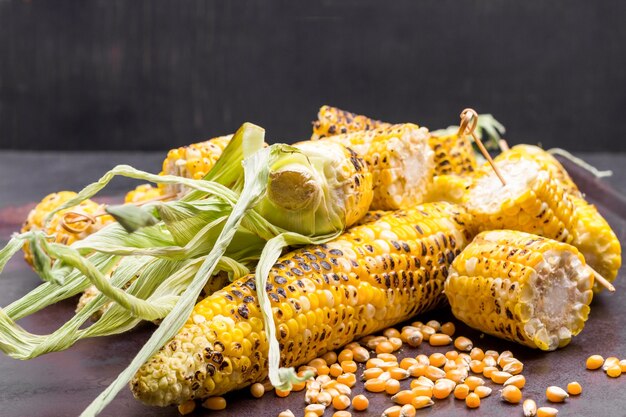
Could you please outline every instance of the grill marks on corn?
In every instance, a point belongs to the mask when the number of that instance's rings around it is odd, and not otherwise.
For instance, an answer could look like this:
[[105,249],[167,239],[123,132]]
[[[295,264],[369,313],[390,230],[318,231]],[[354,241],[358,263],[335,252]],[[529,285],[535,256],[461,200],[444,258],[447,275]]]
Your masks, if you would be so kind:
[[[445,203],[435,203],[401,213],[388,215],[371,224],[355,227],[336,240],[327,244],[300,249],[283,256],[270,271],[267,289],[275,319],[283,367],[301,364],[364,335],[380,330],[421,312],[431,309],[443,301],[442,291],[450,261],[466,244],[468,231],[460,224],[467,222],[467,213],[461,208]],[[220,394],[262,380],[267,374],[267,344],[259,306],[254,291],[250,287],[251,277],[244,277],[199,303],[185,326],[177,336],[142,368],[133,380],[133,392],[140,399],[150,404],[164,405]],[[195,355],[195,352],[219,351],[220,355]],[[419,224],[424,232],[419,234],[414,227]],[[311,267],[305,272],[304,264]],[[421,247],[426,246],[425,256]]]
[[358,131],[366,131],[385,126],[389,126],[389,124],[361,115],[356,114],[330,106],[325,105],[320,108],[318,115],[318,120],[313,122],[313,134],[311,139],[315,140],[326,137]]
[[468,137],[460,137],[456,135],[451,135],[438,137],[431,135],[429,139],[429,145],[434,152],[435,170],[435,175],[442,175],[457,174],[459,175],[472,173],[476,170],[477,164],[472,145]]

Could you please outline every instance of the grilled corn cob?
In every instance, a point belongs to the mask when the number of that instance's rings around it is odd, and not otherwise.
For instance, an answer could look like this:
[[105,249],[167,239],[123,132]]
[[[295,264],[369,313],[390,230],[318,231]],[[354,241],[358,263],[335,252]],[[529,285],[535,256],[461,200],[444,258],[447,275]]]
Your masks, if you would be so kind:
[[443,175],[456,174],[461,175],[470,173],[475,171],[477,167],[476,159],[473,148],[468,136],[459,136],[455,134],[443,136],[435,136],[431,135],[429,139],[429,145],[434,152],[435,170],[435,175]]
[[567,345],[572,337],[581,331],[588,316],[592,293],[593,276],[591,271],[585,267],[585,260],[576,248],[570,245],[523,232],[500,230],[480,233],[454,261],[445,285],[445,293],[456,317],[472,327],[489,334],[543,350],[551,350]]
[[[372,223],[355,227],[328,244],[306,247],[283,256],[271,270],[267,287],[272,304],[281,351],[282,366],[296,366],[360,337],[392,325],[436,306],[444,299],[442,291],[449,265],[471,238],[472,219],[461,207],[444,203],[432,203],[389,214]],[[149,404],[164,406],[217,395],[261,381],[267,374],[267,359],[268,345],[256,294],[253,276],[246,276],[198,303],[186,324],[174,338],[140,369],[131,382],[132,391],[137,398]]]
[[472,183],[473,179],[472,175],[437,175],[433,178],[433,182],[424,200],[428,202],[445,201],[451,203],[455,203],[459,204],[463,202],[465,194]]
[[565,169],[554,156],[539,147],[531,145],[521,144],[513,147],[497,156],[494,161],[527,159],[531,160],[538,164],[542,169],[547,170],[556,181],[559,182],[566,192],[577,196],[581,196],[580,191]]
[[318,115],[318,120],[313,122],[313,132],[311,140],[315,140],[326,137],[353,132],[371,130],[380,127],[389,127],[390,124],[377,120],[372,119],[366,116],[356,114],[333,107],[325,105],[320,108]]
[[[44,227],[44,222],[48,214],[52,211],[77,195],[76,193],[68,191],[61,191],[61,192],[49,194],[29,213],[25,222],[21,230],[22,233],[34,230],[42,230],[48,235],[54,236],[54,242],[69,245],[76,241],[83,239],[114,220],[109,216],[104,216],[92,217],[98,212],[102,211],[101,205],[90,200],[86,200],[79,205],[75,207],[57,212],[50,220],[48,224]],[[74,212],[86,215],[85,219],[74,216],[76,221],[83,220],[72,225],[68,225],[70,229],[77,230],[73,232],[63,227],[63,219],[68,212]],[[28,243],[25,243],[23,249],[26,261],[32,265],[33,261],[32,255]]]
[[128,192],[125,197],[125,203],[132,203],[136,204],[158,199],[163,196],[163,191],[161,188],[155,187],[149,184],[143,184],[138,186],[134,189]]
[[434,166],[433,157],[433,152],[428,145],[428,130],[413,124],[408,123],[374,129],[369,131],[356,132],[328,137],[322,141],[329,141],[341,144],[349,148],[365,160],[373,176],[374,196],[371,208],[375,210],[392,210],[413,207],[422,202],[432,180]]
[[[162,174],[173,175],[194,179],[200,179],[204,177],[215,164],[230,141],[233,135],[227,135],[209,139],[209,140],[170,150],[162,165]],[[163,194],[171,194],[175,195],[185,191],[183,185],[159,185]]]

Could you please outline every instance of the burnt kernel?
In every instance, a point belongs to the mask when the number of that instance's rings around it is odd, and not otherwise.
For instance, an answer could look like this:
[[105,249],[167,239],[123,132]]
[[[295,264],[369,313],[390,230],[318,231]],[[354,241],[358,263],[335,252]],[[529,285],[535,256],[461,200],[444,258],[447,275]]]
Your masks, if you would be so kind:
[[212,361],[218,365],[222,363],[224,359],[224,355],[222,353],[218,352],[214,352],[212,357]]
[[270,282],[266,283],[266,287],[265,288],[267,292],[268,292],[272,291],[274,287],[273,286]]
[[313,261],[310,265],[314,270],[318,271],[322,270],[321,269],[318,263],[314,262]]
[[327,270],[331,270],[332,268],[330,264],[326,261],[321,261],[320,263],[323,268]]
[[[287,279],[282,276],[276,276],[274,279],[275,284],[279,285],[283,285],[287,283],[288,282]],[[297,268],[295,268],[291,270],[293,271]]]
[[304,273],[298,268],[292,268],[291,270],[295,275],[300,276],[304,275]]
[[390,242],[392,245],[396,250],[400,250],[401,249],[401,245],[396,241],[395,240],[391,240]]
[[311,268],[308,264],[302,263],[298,265],[300,266],[299,267],[306,272],[312,271],[311,270]]
[[287,296],[286,291],[282,288],[277,288],[276,293],[280,296],[284,298],[288,297]]
[[313,261],[317,260],[317,257],[311,253],[309,252],[304,252],[303,255],[307,257],[309,261],[310,260]]
[[421,256],[426,256],[428,252],[428,249],[424,242],[420,242],[421,244]]
[[268,294],[270,299],[276,303],[278,303],[280,300],[278,296],[274,293],[270,293]]
[[242,318],[247,319],[249,318],[249,310],[247,306],[248,305],[243,304],[239,306],[237,311]]
[[225,347],[222,342],[218,341],[217,340],[214,344],[214,352],[219,353],[224,351]]
[[230,301],[234,301],[234,298],[229,294],[225,294],[224,298],[225,297],[228,300]]
[[343,256],[343,252],[341,250],[337,249],[333,249],[329,250],[329,253],[336,256]]
[[364,245],[365,249],[371,253],[375,252],[374,251],[373,246],[369,244],[365,244],[367,245]]
[[326,254],[323,252],[319,251],[315,251],[314,254],[320,258],[322,259],[326,258]]
[[247,296],[245,297],[244,297],[243,301],[246,303],[254,302],[255,300],[253,296]]

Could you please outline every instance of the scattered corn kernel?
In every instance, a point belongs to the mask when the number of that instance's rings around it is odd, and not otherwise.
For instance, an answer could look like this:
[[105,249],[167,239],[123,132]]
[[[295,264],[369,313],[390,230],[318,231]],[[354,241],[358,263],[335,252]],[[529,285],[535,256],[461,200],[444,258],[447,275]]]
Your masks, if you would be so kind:
[[318,417],[316,416],[318,415],[313,412],[305,412],[304,415],[304,417]]
[[421,332],[423,336],[423,340],[428,341],[429,341],[430,337],[436,333],[436,331],[434,328],[425,325],[420,328],[420,332]]
[[472,372],[477,373],[479,374],[483,372],[484,368],[485,367],[483,362],[479,360],[472,360],[469,365]]
[[622,373],[626,373],[626,359],[624,359],[619,362],[619,365],[622,371]]
[[385,392],[390,395],[393,395],[400,391],[400,383],[398,380],[394,379],[390,379],[386,381],[385,386]]
[[416,408],[411,404],[407,404],[403,406],[402,405],[400,413],[400,417],[415,417],[416,413]]
[[361,363],[365,362],[370,359],[370,355],[368,350],[364,348],[359,346],[360,347],[356,347],[352,350],[353,354],[353,360],[356,362]]
[[352,350],[348,349],[343,349],[339,354],[336,360],[340,363],[344,361],[348,361],[353,360],[354,355]]
[[520,389],[522,389],[525,385],[526,381],[524,376],[522,375],[514,375],[516,376],[512,376],[505,381],[503,385],[506,387],[507,386],[511,385],[515,386]]
[[429,356],[429,361],[430,365],[437,367],[441,367],[445,364],[447,360],[444,354],[437,352],[438,353],[434,353]]
[[535,417],[537,414],[537,407],[535,401],[531,399],[528,399],[523,402],[523,411],[524,417]]
[[367,409],[369,405],[369,401],[368,398],[363,395],[359,394],[352,399],[352,406],[355,410],[359,411],[363,411]]
[[394,350],[394,345],[390,343],[392,342],[386,341],[382,341],[384,342],[381,342],[376,346],[375,351],[377,354],[384,353],[392,353]]
[[195,410],[196,404],[194,400],[190,400],[178,405],[178,412],[182,415],[186,415],[191,413]]
[[513,375],[517,375],[523,371],[523,363],[516,359],[515,359],[503,366],[502,370],[509,373]]
[[489,350],[485,351],[485,356],[488,356],[493,358],[496,359],[499,357],[499,352],[498,352],[494,350]]
[[425,376],[421,376],[417,378],[416,383],[423,386],[433,387],[434,386],[434,382]]
[[477,360],[481,361],[484,359],[485,355],[483,350],[477,347],[473,347],[470,352],[470,356],[472,360]]
[[388,338],[395,337],[400,337],[400,332],[395,328],[388,328],[383,331],[383,335]]
[[350,398],[346,395],[341,394],[337,396],[332,399],[332,403],[333,407],[337,410],[344,410],[348,408],[351,404],[351,402]]
[[423,354],[420,354],[415,357],[415,358],[419,364],[428,365],[426,366],[430,365],[429,357],[428,356]]
[[457,384],[453,381],[445,378],[442,378],[436,382],[433,388],[433,396],[438,399],[445,399],[451,394]]
[[431,320],[426,323],[426,326],[428,326],[432,328],[437,332],[441,329],[441,323],[436,320]]
[[335,363],[330,366],[330,370],[329,374],[333,377],[335,378],[342,374],[343,372],[342,366],[337,363]]
[[557,416],[558,412],[558,410],[554,408],[550,407],[540,407],[537,411],[536,417],[553,417]]
[[609,357],[605,359],[605,360],[602,367],[605,372],[609,368],[616,365],[619,365],[619,359],[616,357]]
[[395,379],[400,381],[408,378],[410,375],[408,371],[400,367],[394,367],[389,370],[389,371],[391,378]]
[[505,365],[507,360],[514,359],[513,354],[511,351],[506,350],[502,352],[498,355],[497,361],[498,365],[502,367]]
[[504,384],[508,379],[512,377],[512,375],[506,372],[502,371],[496,371],[491,374],[490,378],[494,383],[499,384]]
[[317,396],[317,403],[321,404],[327,407],[332,403],[332,395],[327,391],[321,391]]
[[474,393],[476,393],[480,398],[484,398],[488,396],[492,393],[492,389],[486,386],[482,385],[479,386],[478,386],[474,389]]
[[410,367],[407,370],[411,376],[416,378],[424,375],[429,365],[417,364],[419,365],[414,365]]
[[464,368],[459,368],[457,369],[451,370],[447,372],[445,377],[455,382],[456,383],[461,383],[467,378],[468,374],[467,370]]
[[469,352],[473,349],[473,345],[472,341],[468,338],[463,336],[459,336],[454,340],[454,344],[455,348],[461,351],[464,351]]
[[407,370],[412,366],[418,364],[417,360],[414,358],[407,357],[402,359],[399,364],[400,368]]
[[413,390],[401,390],[403,391],[398,391],[396,394],[391,397],[391,400],[397,404],[402,405],[406,404],[410,404],[417,395]]
[[306,386],[306,382],[304,381],[300,382],[296,382],[292,384],[292,386],[291,391],[295,392],[299,392],[303,390]]
[[283,411],[278,414],[278,417],[295,417],[294,413],[290,410],[288,409]]
[[307,405],[304,409],[305,413],[312,412],[316,414],[318,416],[322,416],[324,413],[326,408],[324,405],[320,404],[309,404],[311,405]]
[[485,384],[485,381],[481,378],[474,376],[470,376],[465,379],[464,383],[469,387],[471,391],[475,391],[476,387],[481,386]]
[[343,372],[347,372],[354,373],[357,371],[357,363],[351,360],[352,361],[345,361],[341,362],[341,365],[340,365],[343,371]]
[[567,392],[571,395],[580,395],[582,392],[582,388],[581,384],[575,381],[568,383],[567,388]]
[[428,366],[426,370],[424,375],[428,378],[434,381],[445,377],[445,371],[441,369],[431,365],[432,366]]
[[281,390],[277,388],[276,387],[275,392],[276,396],[283,398],[288,396],[291,392],[290,390]]
[[333,388],[328,388],[323,391],[323,392],[330,394],[332,403],[332,399],[340,395],[339,391],[337,389]]
[[485,367],[497,367],[497,363],[496,359],[491,356],[485,356],[485,357],[483,360]]
[[588,357],[586,361],[586,368],[590,370],[594,370],[598,369],[603,366],[604,361],[603,357],[599,355],[593,355],[589,357]]
[[480,405],[480,397],[475,393],[471,393],[465,398],[466,406],[469,408],[474,409],[479,407]]
[[465,399],[469,394],[470,390],[468,385],[464,384],[459,384],[455,387],[454,392],[454,397],[460,400],[465,400]]
[[385,381],[382,380],[378,378],[374,378],[376,379],[370,379],[365,381],[364,386],[365,390],[376,393],[385,391]]
[[398,337],[390,337],[389,339],[389,343],[392,345],[393,349],[393,351],[397,351],[398,350],[402,347],[403,343],[401,339]]
[[432,335],[431,335],[429,339],[429,344],[432,346],[446,346],[452,343],[452,339],[449,335],[441,333],[436,333]]
[[259,383],[255,383],[251,385],[250,390],[252,396],[256,398],[260,398],[264,395],[265,391],[265,388],[263,384]]
[[403,332],[403,336],[401,339],[405,342],[410,346],[412,347],[416,347],[420,346],[424,339],[424,337],[421,331],[417,330],[407,331],[406,336]]
[[349,396],[352,394],[352,391],[350,387],[342,383],[337,383],[334,388],[341,394]]
[[415,385],[417,386],[412,387],[411,391],[417,396],[423,396],[432,397],[433,395],[433,387],[424,386],[420,385]]
[[450,350],[452,351],[448,351],[445,353],[445,357],[449,360],[456,360],[458,357],[459,359],[459,352],[458,352],[455,350]]
[[620,376],[622,372],[621,368],[618,363],[617,365],[610,366],[606,371],[606,372],[609,377],[616,378]]
[[411,404],[417,409],[421,409],[432,406],[434,402],[430,397],[426,396],[418,396],[413,399],[413,400]]
[[337,382],[338,382],[345,385],[350,388],[354,387],[356,384],[356,375],[353,373],[345,373],[337,377]]
[[497,367],[491,366],[487,366],[483,368],[483,376],[490,379],[495,372],[499,372]]
[[562,402],[567,398],[569,397],[569,396],[566,391],[559,387],[555,386],[551,386],[546,389],[546,396],[549,401],[557,403]]
[[441,332],[450,336],[453,336],[456,330],[454,323],[450,322],[447,322],[442,325],[440,330]]
[[218,411],[216,410],[221,410],[225,409],[227,404],[225,399],[222,397],[208,397],[202,404],[203,407],[208,409]]
[[394,406],[390,407],[383,411],[381,417],[398,417],[400,416],[401,406],[395,405],[397,406]]
[[501,398],[507,402],[514,404],[516,404],[520,402],[522,398],[522,394],[520,390],[517,386],[513,385],[509,385],[504,387],[501,391]]
[[381,354],[377,354],[377,358],[381,359],[385,362],[397,362],[397,357],[391,353],[379,353]]
[[350,412],[343,410],[339,411],[336,411],[333,415],[333,417],[351,417],[352,415]]
[[384,372],[381,368],[377,367],[373,367],[368,369],[364,370],[363,375],[363,379],[366,380],[377,378]]

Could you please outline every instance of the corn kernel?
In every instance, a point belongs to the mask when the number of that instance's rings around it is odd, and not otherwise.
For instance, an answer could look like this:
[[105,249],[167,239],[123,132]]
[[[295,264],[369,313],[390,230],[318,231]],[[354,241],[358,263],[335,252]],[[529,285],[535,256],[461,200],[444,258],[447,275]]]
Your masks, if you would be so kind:
[[456,385],[456,382],[444,378],[437,381],[433,389],[433,396],[438,399],[444,399],[448,397],[452,392]]
[[400,417],[415,417],[416,413],[416,409],[413,405],[409,404],[407,404],[403,406],[402,405],[400,413]]
[[485,356],[485,357],[483,360],[485,367],[497,367],[497,364],[496,359],[491,356]]
[[470,390],[473,391],[477,388],[475,387],[481,386],[485,384],[485,381],[481,378],[474,376],[470,376],[465,379],[464,383],[469,386]]
[[427,355],[423,354],[420,354],[415,357],[415,358],[419,364],[422,364],[427,366],[430,365],[429,357]]
[[520,389],[522,389],[525,385],[526,381],[524,376],[522,375],[514,375],[516,376],[512,376],[505,381],[503,385],[504,385],[504,387],[511,385],[515,386]]
[[458,369],[456,369],[446,372],[446,378],[451,380],[455,382],[456,383],[461,383],[467,378],[468,374],[466,369],[462,368]]
[[381,417],[400,417],[401,406],[392,406],[383,411]]
[[283,398],[288,396],[290,394],[291,390],[281,390],[277,388],[276,387],[275,392],[276,396]]
[[454,395],[456,399],[463,400],[469,395],[470,389],[469,391],[469,386],[465,384],[459,384],[455,387],[454,391]]
[[353,360],[354,354],[352,350],[348,349],[343,349],[339,354],[337,358],[337,362],[349,361]]
[[320,404],[311,404],[306,406],[304,410],[306,414],[311,412],[314,413],[318,416],[322,416],[324,413],[326,408],[324,405]]
[[353,398],[352,403],[353,408],[358,411],[363,411],[367,409],[369,405],[369,401],[368,398],[363,395],[359,394]]
[[494,350],[488,350],[486,351],[485,352],[485,356],[488,356],[493,358],[494,360],[498,358],[500,353]]
[[388,338],[395,337],[400,337],[400,333],[397,329],[393,328],[388,328],[383,331],[383,335]]
[[225,409],[227,404],[225,399],[222,397],[208,397],[202,404],[203,407],[208,409],[218,411],[216,410],[221,410]]
[[255,398],[260,398],[264,395],[265,391],[265,388],[263,384],[259,383],[255,383],[251,385],[250,389],[251,395]]
[[609,377],[616,378],[620,376],[622,372],[621,367],[618,365],[613,365],[606,370],[606,372]]
[[321,404],[327,407],[332,403],[332,399],[333,399],[332,395],[327,391],[326,390],[321,392],[317,395],[317,403]]
[[196,404],[194,400],[190,400],[178,405],[178,412],[182,415],[190,414],[191,413],[195,410]]
[[394,355],[390,353],[379,353],[381,354],[377,354],[377,358],[381,359],[385,362],[392,362],[397,361],[397,357]]
[[480,397],[475,393],[469,393],[465,399],[466,405],[469,408],[474,409],[479,407],[480,405]]
[[402,405],[406,404],[410,404],[417,395],[412,391],[414,390],[401,390],[391,397],[391,400],[397,404]]
[[385,392],[390,395],[393,395],[400,391],[400,383],[398,380],[394,379],[390,379],[386,381],[385,386]]
[[567,388],[567,392],[571,395],[580,395],[582,392],[582,388],[581,384],[575,381],[568,383]]
[[428,366],[429,365],[417,364],[419,365],[414,365],[410,367],[407,370],[412,377],[416,377],[416,378],[424,375]]
[[491,366],[485,366],[483,370],[483,376],[490,379],[495,372],[499,372],[497,367]]
[[398,337],[390,337],[389,339],[389,343],[392,345],[393,349],[394,352],[398,350],[402,347],[403,343],[401,339]]
[[553,417],[557,416],[558,412],[558,410],[554,408],[550,407],[540,407],[537,411],[536,417]]
[[420,329],[421,334],[422,332],[423,340],[428,341],[429,341],[430,337],[436,333],[436,330],[429,326],[423,325]]
[[339,411],[335,411],[337,412],[333,413],[333,417],[351,417],[352,415],[350,412],[343,410]]
[[480,398],[484,398],[488,396],[492,393],[492,389],[486,386],[482,385],[481,386],[477,386],[474,390],[474,394],[475,392]]
[[477,373],[479,374],[483,372],[484,368],[485,367],[483,362],[480,360],[472,360],[470,363],[470,370],[471,368],[472,372]]
[[356,362],[352,361],[343,361],[340,365],[343,371],[344,372],[355,373],[357,370],[357,366]]
[[295,417],[294,413],[290,410],[288,409],[283,411],[278,414],[278,417]]
[[407,357],[408,358],[403,358],[400,362],[399,366],[403,369],[408,370],[411,366],[416,365],[418,364],[417,360],[413,358]]
[[511,351],[506,350],[502,352],[498,356],[497,360],[497,364],[502,367],[506,364],[504,362],[508,360],[515,359]]
[[434,382],[430,379],[425,376],[419,376],[416,381],[415,379],[416,384],[429,387],[434,387]]
[[330,366],[330,370],[329,374],[333,377],[335,378],[342,374],[343,372],[342,366],[337,363],[335,363]]
[[341,394],[333,398],[332,403],[333,407],[337,410],[344,410],[350,406],[351,402],[350,398],[346,395]]
[[337,377],[337,382],[338,382],[347,386],[351,388],[356,384],[356,375],[353,373],[345,373]]
[[368,369],[376,367],[377,368],[381,368],[383,367],[385,362],[382,359],[378,358],[370,358],[366,363],[365,367]]
[[509,373],[513,375],[517,375],[523,371],[523,363],[516,359],[514,359],[502,367],[502,370]]
[[382,341],[384,342],[381,342],[376,346],[375,351],[377,354],[384,353],[391,353],[395,350],[394,346],[391,342],[387,341]]
[[408,371],[399,367],[394,367],[389,370],[389,371],[391,378],[395,379],[400,381],[408,378],[410,375]]
[[429,356],[429,362],[431,366],[439,367],[443,366],[446,362],[447,360],[444,354],[437,352],[438,353],[434,353]]
[[473,345],[472,341],[468,338],[463,336],[459,336],[461,337],[457,337],[454,341],[454,344],[455,348],[461,351],[469,352],[473,349]]
[[370,355],[367,349],[364,348],[359,346],[360,347],[356,347],[352,350],[353,354],[353,359],[354,361],[359,363],[363,363],[370,359]]
[[426,396],[416,396],[413,400],[411,404],[412,405],[413,405],[415,409],[421,409],[432,406],[434,402],[430,397]]
[[570,397],[569,396],[566,391],[559,387],[555,386],[551,386],[546,389],[546,395],[547,399],[551,402],[556,402],[554,403],[563,402],[566,398]]
[[512,377],[512,375],[506,372],[502,371],[496,371],[491,374],[490,378],[494,383],[499,384],[504,384],[508,379]]
[[377,378],[384,372],[381,368],[377,367],[371,367],[373,368],[365,369],[363,372],[363,379],[366,380]]
[[450,322],[447,322],[442,325],[440,331],[441,329],[441,332],[450,336],[453,336],[455,332],[456,329],[454,323]]
[[481,349],[477,347],[473,347],[470,352],[470,356],[472,360],[477,360],[481,361],[484,359],[485,355],[482,349]]
[[384,381],[380,379],[376,378],[374,379],[370,379],[365,381],[364,386],[365,390],[376,393],[385,391],[385,381]]
[[447,359],[452,361],[457,359],[458,357],[459,359],[459,352],[458,352],[454,350],[450,350],[452,351],[448,351],[444,354]]
[[605,372],[609,368],[616,365],[619,365],[619,359],[616,357],[608,357],[604,362],[602,367]]
[[432,346],[445,346],[451,344],[453,340],[450,336],[442,333],[436,333],[432,335],[431,335],[429,339],[429,344]]
[[334,388],[341,394],[344,395],[350,396],[352,392],[351,388],[345,384],[341,383],[337,383]]
[[523,411],[524,417],[535,417],[537,414],[537,407],[535,401],[531,399],[528,399],[523,402]]
[[522,398],[522,394],[520,390],[517,386],[513,385],[509,385],[504,387],[501,391],[501,398],[507,402],[514,404],[516,404],[520,402]]
[[301,382],[294,382],[292,385],[291,391],[295,392],[299,392],[305,389],[306,383],[307,382],[303,381]]
[[315,417],[318,415],[314,412],[305,412],[304,415],[304,417]]
[[624,359],[619,362],[619,365],[621,369],[622,373],[626,373],[626,359]]
[[425,376],[430,379],[434,381],[445,377],[445,371],[439,368],[432,366],[428,366],[425,372]]
[[593,355],[589,357],[588,357],[586,361],[586,368],[590,370],[594,370],[598,369],[603,366],[604,361],[603,357],[599,355]]
[[423,396],[432,397],[433,395],[433,387],[418,385],[413,386],[413,383],[411,387],[411,391],[417,396]]
[[329,366],[336,363],[337,361],[337,356],[336,352],[332,351],[330,351],[321,356],[321,358],[327,363],[325,364]]

